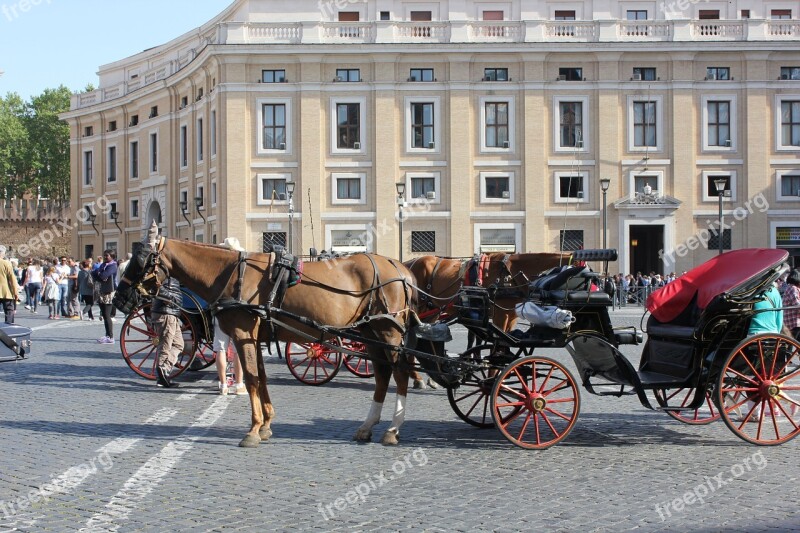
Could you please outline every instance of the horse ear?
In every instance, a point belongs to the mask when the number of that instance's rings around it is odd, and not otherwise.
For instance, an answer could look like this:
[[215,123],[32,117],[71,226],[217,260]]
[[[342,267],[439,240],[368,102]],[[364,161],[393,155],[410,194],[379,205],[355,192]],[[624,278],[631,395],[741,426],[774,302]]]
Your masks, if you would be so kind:
[[158,235],[158,228],[157,224],[155,220],[153,220],[151,225],[146,234],[143,240],[143,244],[151,248],[155,248]]

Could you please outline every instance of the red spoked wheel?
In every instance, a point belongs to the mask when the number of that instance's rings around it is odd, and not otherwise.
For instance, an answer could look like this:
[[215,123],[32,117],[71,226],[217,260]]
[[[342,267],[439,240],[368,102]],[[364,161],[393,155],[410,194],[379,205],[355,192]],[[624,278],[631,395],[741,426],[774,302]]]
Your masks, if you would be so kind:
[[[451,407],[458,417],[469,424],[481,428],[490,428],[495,425],[490,408],[492,391],[495,383],[496,369],[486,366],[469,372],[459,383],[457,387],[451,387],[447,389],[447,396]],[[474,347],[461,354],[460,360],[477,365],[485,364],[489,357],[494,352],[494,346],[486,344]]]
[[515,445],[529,449],[545,449],[554,445],[566,438],[577,420],[580,409],[580,395],[576,381],[568,369],[549,357],[530,356],[512,362],[498,375],[492,394],[492,415],[496,426],[505,437]]
[[[126,318],[122,326],[120,340],[121,351],[125,361],[132,370],[142,377],[152,380],[156,380],[157,350],[159,340],[152,326],[150,315],[150,303],[146,303],[132,311]],[[182,334],[184,339],[184,347],[170,375],[172,379],[181,374],[193,360],[197,347],[197,337],[188,315],[182,313],[180,317]]]
[[316,343],[296,343],[286,342],[286,363],[291,373],[300,381],[309,385],[321,385],[330,381],[338,372],[342,364],[342,354],[324,345]]
[[800,433],[800,344],[793,339],[782,335],[768,333],[747,338],[732,351],[725,362],[718,380],[716,399],[719,405],[725,405],[722,417],[728,427],[743,440],[758,445],[778,445],[789,441]]
[[213,344],[208,342],[199,342],[194,359],[188,369],[190,371],[198,371],[203,370],[215,363],[216,359],[213,349]]
[[[369,359],[352,355],[345,355],[343,362],[347,370],[354,375],[361,378],[369,378],[374,376],[374,372],[371,361]],[[367,349],[365,344],[361,342],[344,339],[338,339],[343,347],[356,352],[362,353],[366,353]]]
[[[665,412],[673,418],[681,422],[692,425],[704,425],[720,419],[720,414],[713,400],[711,392],[707,390],[705,394],[705,400],[703,404],[695,410],[675,411],[666,410]],[[671,407],[684,407],[690,404],[694,398],[696,389],[690,388],[683,388],[679,389],[654,389],[655,397],[658,403],[662,408]]]

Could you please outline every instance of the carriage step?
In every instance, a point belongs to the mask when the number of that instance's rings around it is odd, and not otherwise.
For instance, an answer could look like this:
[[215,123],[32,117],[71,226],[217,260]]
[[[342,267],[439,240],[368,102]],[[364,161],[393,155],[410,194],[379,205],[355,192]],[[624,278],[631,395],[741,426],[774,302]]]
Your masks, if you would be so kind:
[[684,376],[678,377],[670,375],[647,371],[639,371],[638,375],[641,383],[644,388],[674,388],[677,386],[683,386],[686,382],[686,377]]

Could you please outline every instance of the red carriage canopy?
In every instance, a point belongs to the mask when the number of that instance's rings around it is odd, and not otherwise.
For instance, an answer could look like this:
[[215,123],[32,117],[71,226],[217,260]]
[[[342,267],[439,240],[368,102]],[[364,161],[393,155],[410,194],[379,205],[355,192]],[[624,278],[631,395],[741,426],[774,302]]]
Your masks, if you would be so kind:
[[669,283],[649,296],[646,303],[647,309],[659,322],[670,322],[683,312],[697,294],[697,307],[704,310],[714,297],[732,289],[763,272],[786,260],[789,252],[777,249],[741,249],[718,255]]

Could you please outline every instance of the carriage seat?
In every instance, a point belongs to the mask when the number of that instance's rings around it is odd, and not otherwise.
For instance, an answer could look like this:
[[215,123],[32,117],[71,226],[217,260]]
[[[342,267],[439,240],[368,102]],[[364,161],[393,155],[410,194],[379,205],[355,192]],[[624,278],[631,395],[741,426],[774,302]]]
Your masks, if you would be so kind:
[[597,273],[592,272],[588,267],[578,267],[555,268],[533,281],[530,285],[531,294],[544,300],[564,302],[606,304],[610,305],[612,301],[610,296],[604,292],[588,290],[592,280],[597,278]]
[[651,316],[648,320],[647,329],[648,336],[666,337],[670,338],[692,340],[695,333],[695,327],[671,323],[663,323],[659,322]]

